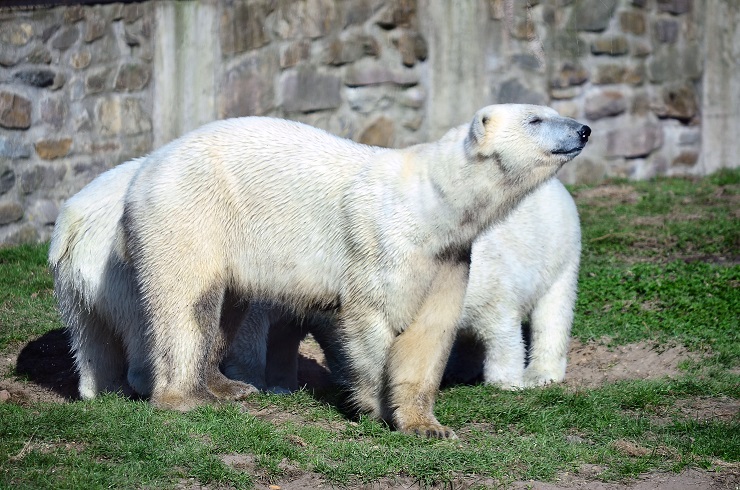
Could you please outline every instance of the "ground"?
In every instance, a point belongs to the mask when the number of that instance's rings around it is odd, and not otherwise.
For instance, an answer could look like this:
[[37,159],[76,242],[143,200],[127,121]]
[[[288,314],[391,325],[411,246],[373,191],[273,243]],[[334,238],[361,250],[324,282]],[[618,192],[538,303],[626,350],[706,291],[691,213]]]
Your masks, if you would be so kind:
[[[62,330],[54,330],[25,345],[21,351],[8,353],[0,361],[0,372],[5,373],[0,382],[0,400],[20,403],[43,402],[62,403],[75,398],[78,379],[74,371],[66,337]],[[576,339],[571,344],[566,385],[575,388],[595,387],[619,380],[671,377],[679,374],[679,364],[692,356],[682,347],[667,348],[642,342],[608,348],[607,341],[583,343]],[[600,468],[583,465],[576,474],[565,473],[560,475],[555,483],[533,482],[514,482],[513,489],[552,490],[566,488],[597,490],[650,490],[654,489],[691,490],[736,490],[740,484],[740,465],[729,467],[722,474],[690,468],[679,474],[667,473],[650,473],[642,475],[635,481],[624,483],[605,483],[588,478],[601,472]],[[332,385],[322,351],[316,342],[310,337],[301,344],[299,363],[299,382],[309,390],[323,391]],[[730,420],[740,412],[740,401],[731,398],[709,401],[698,398],[680,408],[689,416],[699,420],[714,418]],[[288,464],[283,464],[283,480],[274,485],[258,484],[256,488],[268,490],[295,490],[313,488],[331,488],[320,475],[307,472]],[[247,401],[244,406],[251,414],[271,422],[301,421],[300,414],[252,406]],[[259,473],[254,457],[247,454],[225,454],[220,457],[225,464],[255,474]],[[362,488],[377,490],[396,488],[420,488],[413,480],[385,479]],[[481,485],[495,486],[497,482],[476,478],[462,478],[453,482],[453,488],[470,488]],[[647,450],[625,440],[619,449],[629,453],[639,454]],[[184,480],[178,488],[185,490],[212,489],[196,482]],[[31,382],[24,381],[13,375],[13,366]]]

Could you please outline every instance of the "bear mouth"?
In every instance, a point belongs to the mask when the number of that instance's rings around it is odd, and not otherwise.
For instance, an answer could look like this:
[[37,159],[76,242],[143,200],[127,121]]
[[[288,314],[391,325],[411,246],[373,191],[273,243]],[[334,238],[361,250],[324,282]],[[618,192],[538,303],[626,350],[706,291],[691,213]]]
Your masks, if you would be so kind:
[[556,149],[551,151],[552,154],[555,155],[570,156],[574,157],[580,153],[583,150],[584,146],[579,146],[574,148],[566,149]]

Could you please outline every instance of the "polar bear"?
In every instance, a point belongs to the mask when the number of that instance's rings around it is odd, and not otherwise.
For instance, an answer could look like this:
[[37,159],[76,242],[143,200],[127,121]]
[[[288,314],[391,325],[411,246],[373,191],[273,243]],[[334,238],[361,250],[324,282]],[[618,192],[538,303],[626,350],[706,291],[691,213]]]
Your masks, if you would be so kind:
[[123,198],[127,187],[141,164],[141,160],[132,160],[103,173],[64,203],[56,222],[49,249],[49,261],[61,318],[69,334],[76,367],[80,375],[79,392],[82,399],[92,398],[104,391],[132,393],[131,389],[144,396],[150,392],[149,370],[143,346],[143,319],[139,302],[139,295],[132,269],[125,259],[119,227],[119,222],[123,212]]
[[127,252],[133,265],[144,306],[150,360],[153,371],[152,403],[160,407],[184,410],[223,398],[237,398],[253,387],[221,375],[218,367],[238,322],[224,322],[224,311],[247,312],[241,305],[252,299],[275,300],[298,312],[319,308],[337,308],[338,324],[346,348],[354,403],[358,409],[390,422],[400,431],[434,437],[455,437],[432,415],[436,393],[457,329],[467,283],[472,241],[491,224],[504,218],[518,202],[583,150],[591,129],[548,108],[528,105],[494,105],[478,110],[470,124],[450,131],[439,141],[395,151],[364,146],[297,122],[255,117],[213,122],[164,146],[146,158],[125,195],[122,221]]
[[[563,184],[555,177],[531,193],[502,221],[494,225],[474,242],[472,249],[470,275],[462,312],[458,339],[447,367],[445,378],[451,382],[469,381],[482,375],[484,382],[506,389],[516,389],[543,385],[564,380],[577,286],[581,245],[580,223],[575,202]],[[337,382],[342,383],[341,345],[327,336],[329,318],[312,316],[299,322],[276,305],[260,305],[249,312],[247,323],[263,325],[255,342],[255,328],[244,328],[239,330],[221,367],[229,377],[268,387],[273,391],[291,391],[298,388],[296,359],[300,342],[307,332],[314,334],[327,355],[330,368]],[[522,333],[522,321],[530,321],[530,347],[527,353]],[[270,326],[268,343],[264,342],[265,324]]]

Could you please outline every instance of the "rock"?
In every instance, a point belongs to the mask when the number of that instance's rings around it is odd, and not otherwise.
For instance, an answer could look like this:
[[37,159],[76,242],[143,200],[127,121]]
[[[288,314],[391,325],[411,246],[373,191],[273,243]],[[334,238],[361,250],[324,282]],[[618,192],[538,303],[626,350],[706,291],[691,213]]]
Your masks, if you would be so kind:
[[144,15],[144,5],[137,3],[131,3],[124,6],[123,12],[123,19],[125,24],[131,24],[135,22],[139,19]]
[[135,135],[150,131],[152,127],[150,115],[145,112],[142,106],[140,99],[132,97],[109,96],[99,100],[96,106],[96,111],[101,134],[108,136],[113,135]]
[[670,118],[677,119],[683,122],[689,122],[698,112],[698,107],[697,96],[693,87],[688,84],[670,84],[660,88],[659,97],[653,109],[656,115],[663,118]]
[[627,100],[623,94],[616,90],[595,90],[586,95],[584,107],[584,111],[586,118],[592,121],[621,114],[627,110]]
[[659,12],[666,12],[675,15],[679,15],[687,13],[691,11],[691,6],[692,0],[658,0],[657,3]]
[[653,35],[656,40],[661,43],[672,44],[677,41],[679,32],[679,25],[677,21],[670,19],[659,19],[653,23]]
[[679,155],[674,158],[672,164],[674,166],[679,166],[690,167],[695,166],[699,159],[699,153],[694,151],[682,151]]
[[398,48],[402,58],[402,63],[406,66],[410,67],[414,65],[417,60],[424,61],[428,55],[428,48],[425,40],[421,34],[415,31],[404,30],[398,38]]
[[497,99],[497,103],[512,103],[533,104],[542,105],[547,102],[547,98],[545,94],[534,91],[525,86],[516,78],[512,78],[503,82],[500,87]]
[[536,56],[529,54],[514,54],[511,58],[512,63],[526,70],[533,71],[538,71],[545,68],[541,62]]
[[646,31],[646,25],[645,16],[643,13],[634,11],[624,11],[620,13],[620,26],[622,31],[639,36],[644,34]]
[[269,43],[269,37],[265,25],[267,16],[273,9],[273,3],[262,0],[253,1],[237,1],[228,8],[224,8],[221,18],[220,31],[222,55],[226,57],[261,47]]
[[25,215],[29,222],[39,225],[53,225],[58,217],[59,211],[59,207],[55,202],[48,199],[38,199],[32,203],[26,211]]
[[394,122],[387,117],[381,116],[376,119],[363,130],[358,141],[361,143],[373,146],[385,147],[387,148],[393,146],[395,131]]
[[7,193],[15,184],[16,180],[15,173],[12,168],[6,167],[4,169],[0,169],[0,195]]
[[276,23],[275,30],[277,35],[283,39],[310,38],[318,38],[330,33],[332,28],[337,25],[337,6],[335,0],[304,0],[292,2],[279,2],[276,14]]
[[107,67],[103,66],[94,68],[88,71],[85,80],[85,94],[94,94],[102,92],[108,87],[108,83],[111,73],[111,69]]
[[107,23],[104,17],[99,14],[89,11],[86,20],[83,34],[83,38],[86,43],[90,43],[102,37],[105,33]]
[[45,160],[51,160],[60,158],[66,156],[69,152],[72,142],[71,138],[65,138],[57,140],[40,140],[35,145],[35,150],[39,157]]
[[16,46],[24,46],[30,41],[34,33],[33,27],[31,24],[24,22],[20,22],[16,23],[12,21],[10,22],[3,23],[0,29],[0,42]]
[[64,19],[65,23],[69,24],[73,24],[83,19],[84,17],[84,11],[82,5],[72,5],[64,9]]
[[30,146],[22,141],[22,140],[11,137],[0,136],[0,159],[22,159],[29,158],[31,154],[30,151]]
[[17,72],[13,75],[13,79],[24,84],[40,88],[50,87],[55,83],[56,72],[47,68],[33,68],[31,69],[25,69]]
[[311,45],[309,41],[305,40],[301,40],[292,42],[280,47],[280,68],[289,68],[295,66],[300,62],[308,59],[310,55],[310,49]]
[[8,401],[11,397],[11,396],[8,390],[0,390],[0,403],[3,403]]
[[413,22],[416,14],[417,4],[417,0],[391,0],[378,19],[377,24],[381,27],[388,30],[401,26],[410,26]]
[[423,107],[423,106],[426,101],[426,92],[421,87],[417,86],[408,89],[402,92],[402,93],[399,97],[398,102],[404,106],[416,109]]
[[661,147],[663,143],[663,132],[659,124],[648,123],[640,126],[634,126],[632,125],[611,131],[607,135],[607,146],[605,154],[608,157],[617,157],[636,158],[646,156],[656,149]]
[[32,243],[37,243],[40,239],[38,232],[32,224],[25,224],[5,237],[2,242],[9,245],[16,245]]
[[74,54],[70,58],[70,63],[73,68],[80,70],[88,67],[90,64],[92,58],[91,51],[85,50]]
[[362,24],[371,18],[375,11],[375,6],[376,0],[345,0],[342,2],[343,6],[343,17],[342,24],[345,28],[352,25],[358,25]]
[[319,73],[311,69],[306,68],[285,73],[280,82],[280,89],[283,109],[289,112],[309,112],[321,110],[338,108],[341,104],[341,80],[337,75]]
[[579,63],[565,62],[560,68],[559,70],[556,70],[550,81],[550,88],[566,88],[572,86],[576,86],[584,84],[589,78],[588,71]]
[[129,92],[142,90],[148,84],[150,77],[150,70],[149,66],[141,63],[125,63],[120,66],[116,77],[114,86],[117,91],[127,91]]
[[31,102],[27,99],[19,95],[4,91],[0,91],[0,126],[10,129],[26,129],[30,127],[31,117]]
[[629,45],[626,38],[623,36],[618,36],[614,37],[599,37],[591,43],[591,53],[597,55],[601,55],[620,56],[628,53],[629,49]]
[[9,202],[0,202],[0,225],[6,225],[10,223],[16,222],[22,219],[24,215],[24,209],[22,205],[18,203],[13,201]]
[[598,66],[591,80],[593,84],[598,85],[625,83],[636,85],[641,84],[644,80],[644,75],[642,65],[637,65],[633,66],[617,64],[604,64]]
[[76,26],[71,26],[65,27],[58,32],[54,37],[51,44],[52,48],[62,51],[66,50],[74,44],[77,40],[79,36],[79,32]]
[[277,56],[255,55],[249,56],[237,66],[226,73],[223,88],[219,94],[219,105],[220,117],[236,117],[252,115],[265,115],[275,107],[275,94],[274,81],[279,69]]
[[363,62],[367,60],[360,60],[349,67],[345,73],[345,78],[344,82],[346,86],[354,87],[389,83],[401,86],[413,86],[419,83],[419,75],[416,71],[409,69],[392,69],[378,62]]
[[370,35],[366,34],[360,30],[354,29],[345,32],[329,41],[324,56],[324,61],[328,64],[337,66],[353,62],[358,60],[365,56],[377,56],[380,50],[378,42]]
[[68,107],[67,101],[60,97],[47,97],[41,100],[40,107],[41,119],[44,123],[48,124],[57,130],[62,128],[66,119]]
[[605,161],[601,160],[595,160],[583,157],[579,157],[575,162],[575,181],[580,184],[597,184],[603,181],[607,175],[607,166]]
[[656,83],[660,83],[678,80],[687,79],[696,80],[701,77],[702,69],[702,57],[701,50],[698,45],[690,45],[683,49],[678,49],[677,45],[671,44],[659,46],[648,61],[647,68],[647,73],[651,82]]
[[581,0],[573,6],[570,21],[570,27],[575,30],[582,31],[598,32],[603,31],[607,28],[615,10],[617,5],[617,0]]
[[586,55],[589,50],[589,44],[576,33],[570,30],[566,31],[557,28],[548,39],[552,53],[549,58],[553,59],[568,60],[567,63],[576,64],[576,59]]

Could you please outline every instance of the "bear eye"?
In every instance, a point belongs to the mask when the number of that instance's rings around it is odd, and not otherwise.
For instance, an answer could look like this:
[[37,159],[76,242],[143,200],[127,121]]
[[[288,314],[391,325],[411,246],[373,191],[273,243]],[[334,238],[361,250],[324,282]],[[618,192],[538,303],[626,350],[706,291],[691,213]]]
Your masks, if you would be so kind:
[[533,117],[533,118],[529,120],[529,124],[533,125],[537,125],[543,122],[541,118],[537,117]]

